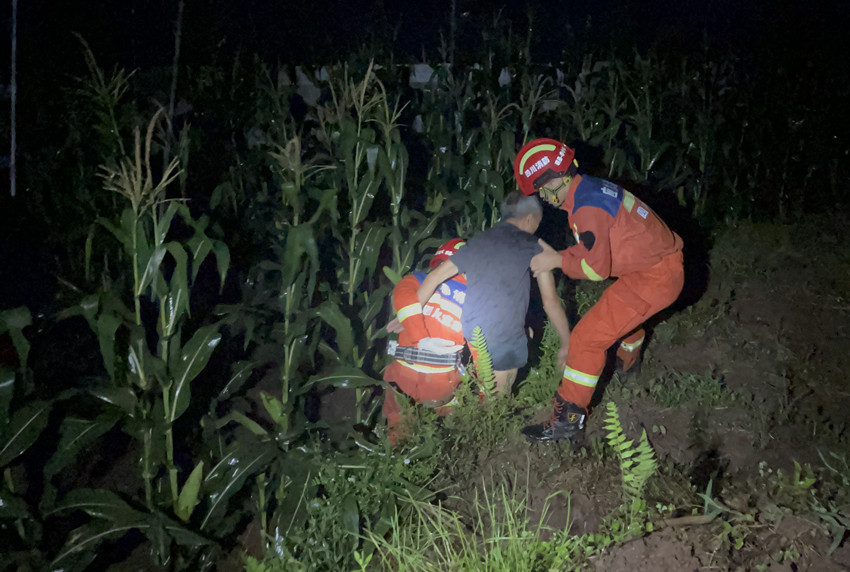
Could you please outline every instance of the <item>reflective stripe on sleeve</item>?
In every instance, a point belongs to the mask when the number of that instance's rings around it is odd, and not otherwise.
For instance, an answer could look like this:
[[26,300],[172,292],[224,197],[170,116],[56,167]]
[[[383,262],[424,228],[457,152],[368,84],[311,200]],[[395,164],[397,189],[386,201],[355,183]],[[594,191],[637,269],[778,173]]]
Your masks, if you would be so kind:
[[411,304],[400,309],[397,313],[398,317],[401,322],[415,315],[422,314],[422,306],[418,303]]
[[601,281],[604,279],[594,271],[587,262],[586,259],[581,259],[581,266],[582,270],[589,279],[593,281]]
[[624,191],[623,202],[623,206],[627,212],[631,212],[633,208],[635,202],[635,198],[633,194],[628,191]]
[[568,380],[580,385],[588,387],[595,387],[597,384],[599,376],[589,375],[578,371],[567,366],[564,370],[563,377]]
[[633,352],[639,348],[642,344],[644,342],[645,336],[635,342],[628,344],[624,342],[621,342],[620,347],[625,350],[629,352]]

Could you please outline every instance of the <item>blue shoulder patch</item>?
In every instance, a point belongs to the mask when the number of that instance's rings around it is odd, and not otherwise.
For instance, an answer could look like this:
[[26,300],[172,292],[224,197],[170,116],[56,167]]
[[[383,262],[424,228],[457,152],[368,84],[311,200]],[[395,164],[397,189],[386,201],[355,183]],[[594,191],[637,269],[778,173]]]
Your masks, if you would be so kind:
[[[464,303],[467,286],[465,283],[452,279],[450,279],[437,287],[437,291],[446,298],[450,298],[461,305]],[[422,284],[427,274],[423,272],[414,272],[413,275],[421,285]]]
[[589,206],[599,208],[609,213],[612,217],[616,217],[618,211],[623,199],[624,192],[622,188],[608,181],[599,178],[583,176],[574,194],[574,199],[573,214],[581,207]]

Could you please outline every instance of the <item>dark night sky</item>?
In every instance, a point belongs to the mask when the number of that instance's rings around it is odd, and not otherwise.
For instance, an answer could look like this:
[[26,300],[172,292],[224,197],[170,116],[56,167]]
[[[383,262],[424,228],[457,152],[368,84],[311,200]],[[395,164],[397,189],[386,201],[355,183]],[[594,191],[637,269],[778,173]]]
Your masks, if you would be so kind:
[[[780,66],[793,70],[846,68],[846,54],[850,52],[850,0],[815,0],[807,2],[784,0],[526,0],[522,2],[471,0],[456,0],[458,17],[458,62],[481,44],[481,30],[491,25],[493,12],[500,7],[503,18],[511,21],[514,35],[525,36],[529,13],[534,14],[532,56],[538,62],[580,59],[586,50],[609,46],[615,37],[620,43],[645,48],[658,44],[673,50],[699,50],[705,32],[714,48],[734,51],[769,70]],[[291,64],[336,62],[373,44],[391,44],[396,61],[439,61],[440,32],[449,30],[451,0],[418,1],[402,0],[186,0],[181,59],[182,66],[216,65],[228,70],[236,55],[260,54],[266,62]],[[19,0],[18,49],[19,119],[21,126],[40,113],[42,126],[60,109],[61,91],[73,85],[73,77],[86,75],[81,47],[73,32],[81,33],[91,46],[101,68],[110,71],[117,65],[128,70],[171,66],[178,0]],[[8,31],[12,2],[5,2],[0,11]],[[9,41],[0,42],[0,59],[9,62]],[[0,82],[9,85],[9,66],[0,66]]]
[[[494,8],[500,7],[521,34],[528,6],[535,12],[536,49],[540,58],[557,59],[563,54],[557,36],[569,28],[581,32],[589,16],[601,37],[613,33],[629,35],[645,45],[656,41],[693,41],[705,29],[720,41],[729,41],[745,48],[756,42],[775,42],[780,49],[821,50],[833,51],[846,48],[846,25],[850,20],[850,2],[843,0],[823,0],[811,2],[784,2],[776,0],[631,0],[492,2],[477,0],[457,0],[458,11],[471,42],[478,42],[476,31],[490,22]],[[384,0],[309,1],[281,0],[187,0],[184,21],[184,61],[188,64],[212,63],[216,57],[228,57],[238,50],[260,53],[271,60],[298,62],[318,56],[341,55],[373,39],[395,39],[396,52],[419,60],[423,51],[430,60],[438,59],[439,32],[448,28],[451,0],[418,1]],[[19,0],[19,59],[22,76],[37,70],[55,75],[76,71],[82,64],[78,42],[70,32],[77,31],[86,38],[103,64],[118,64],[127,67],[169,66],[173,48],[173,25],[177,11],[177,0]],[[3,18],[9,23],[10,1],[3,6]],[[1,55],[8,62],[8,42],[3,42]]]

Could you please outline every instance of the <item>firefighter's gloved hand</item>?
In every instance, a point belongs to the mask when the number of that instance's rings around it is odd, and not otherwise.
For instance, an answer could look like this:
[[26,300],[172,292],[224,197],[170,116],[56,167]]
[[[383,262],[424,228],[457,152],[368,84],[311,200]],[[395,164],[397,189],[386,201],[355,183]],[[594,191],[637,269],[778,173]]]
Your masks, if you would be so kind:
[[386,329],[388,333],[399,334],[404,330],[404,328],[399,319],[396,317],[387,324]]
[[417,344],[417,348],[439,354],[448,354],[455,353],[461,350],[463,346],[455,344],[450,340],[434,337],[430,337],[426,338],[422,338]]

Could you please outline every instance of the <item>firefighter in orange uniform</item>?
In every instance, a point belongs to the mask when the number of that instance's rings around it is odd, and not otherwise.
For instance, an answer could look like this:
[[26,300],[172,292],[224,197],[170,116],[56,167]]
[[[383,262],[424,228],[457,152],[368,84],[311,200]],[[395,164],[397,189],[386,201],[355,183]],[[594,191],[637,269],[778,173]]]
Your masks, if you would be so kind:
[[626,372],[638,362],[645,334],[642,325],[647,319],[673,303],[680,294],[684,280],[682,241],[647,205],[628,191],[608,181],[578,174],[573,148],[553,139],[536,139],[524,145],[515,159],[514,174],[520,189],[526,195],[538,194],[544,202],[566,211],[576,244],[558,253],[541,239],[544,251],[532,258],[531,269],[535,274],[559,267],[569,278],[599,281],[616,276],[616,281],[606,289],[599,300],[579,321],[572,333],[562,380],[554,398],[554,411],[548,422],[523,428],[523,432],[532,443],[574,438],[582,428],[589,404],[605,364],[607,350],[617,342],[618,367]]
[[[426,277],[425,273],[418,272],[407,275],[395,286],[392,296],[393,307],[401,326],[390,331],[399,332],[398,343],[390,342],[389,351],[396,359],[386,367],[384,378],[393,388],[386,391],[382,412],[387,421],[388,436],[393,444],[403,435],[402,410],[396,390],[421,405],[436,409],[438,414],[445,415],[450,410],[446,406],[452,399],[454,391],[461,380],[460,362],[462,349],[465,342],[461,324],[461,312],[466,293],[466,280],[461,274],[442,283],[424,306],[418,301],[417,290]],[[432,269],[450,257],[466,243],[457,237],[439,248],[429,264]]]

